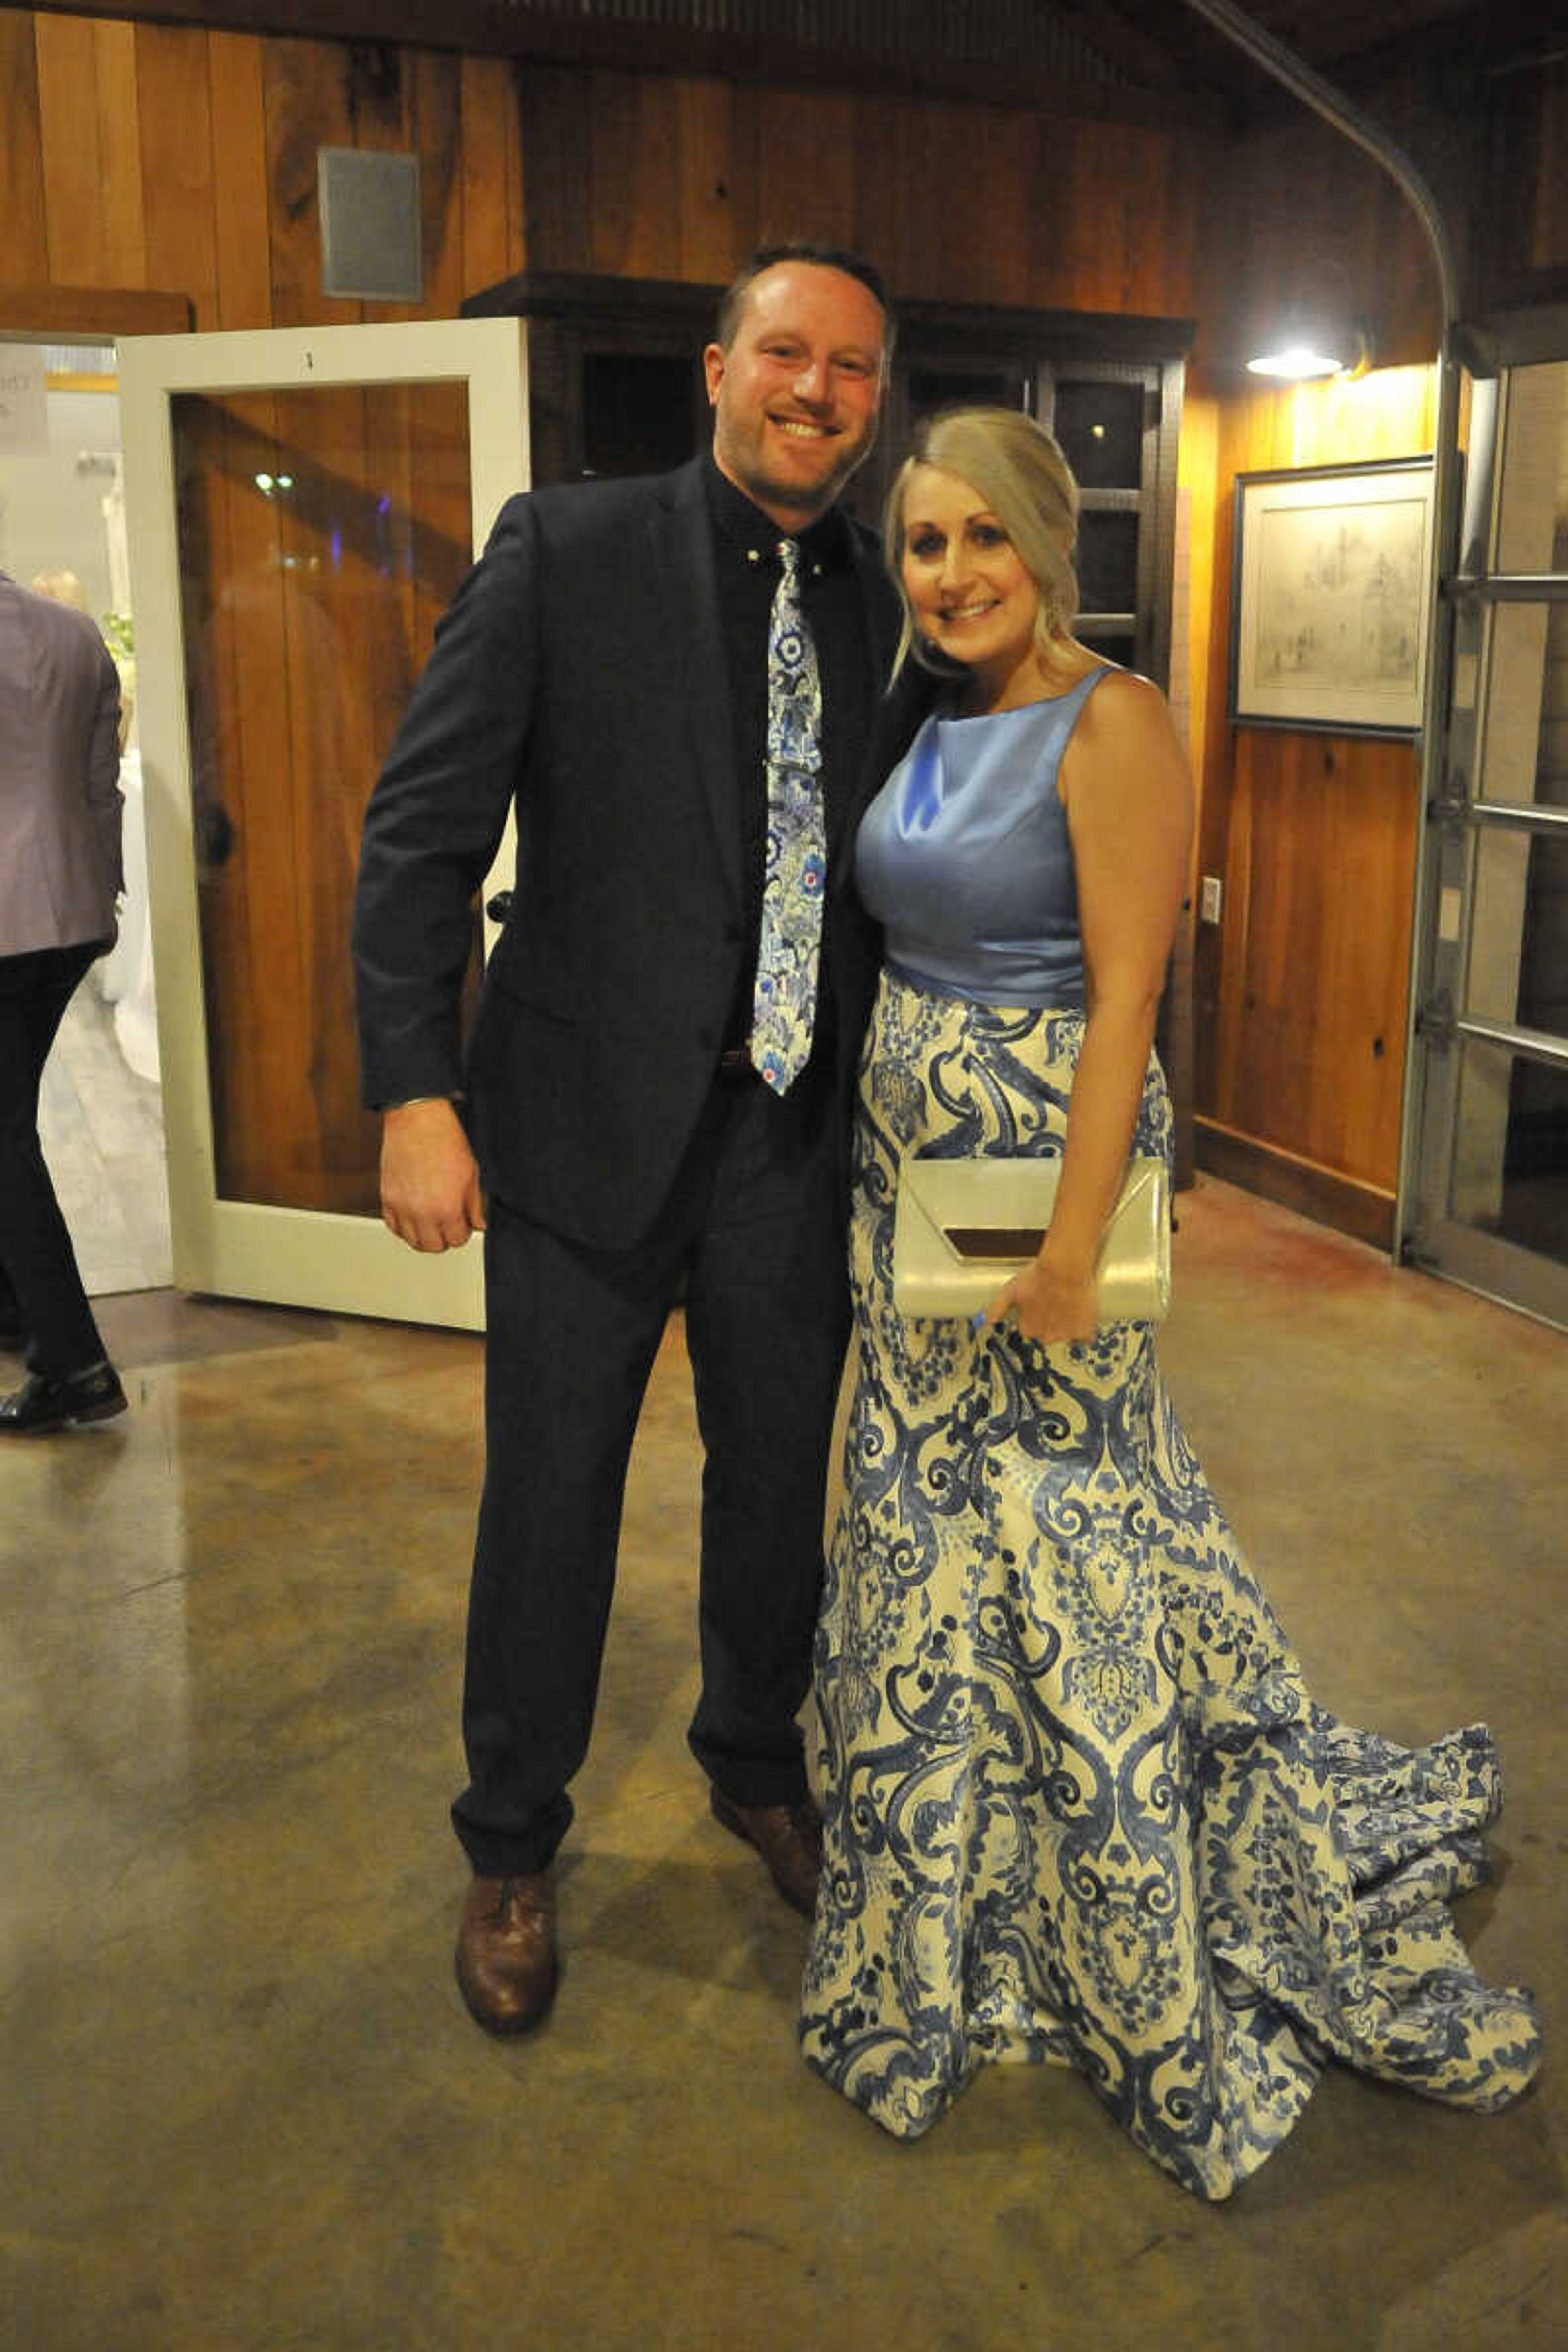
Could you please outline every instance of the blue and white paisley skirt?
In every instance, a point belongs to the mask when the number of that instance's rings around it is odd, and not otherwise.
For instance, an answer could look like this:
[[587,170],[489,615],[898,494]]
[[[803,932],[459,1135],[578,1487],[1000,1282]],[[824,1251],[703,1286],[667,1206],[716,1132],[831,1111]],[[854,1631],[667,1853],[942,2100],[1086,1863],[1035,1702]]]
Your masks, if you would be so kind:
[[[1501,1801],[1499,1764],[1484,1727],[1462,1728],[1415,1752],[1341,1725],[1312,1703],[1287,1640],[1238,1552],[1165,1396],[1148,1326],[1122,1323],[1086,1342],[1042,1349],[1003,1329],[900,1318],[891,1303],[891,1237],[899,1166],[905,1155],[1057,1154],[1083,1025],[1080,1013],[989,1008],[930,993],[890,975],[883,979],[861,1076],[852,1246],[857,1355],[841,1509],[831,1548],[816,1649],[814,1782],[825,1819],[826,1866],[804,1989],[802,2042],[809,2063],[896,2136],[928,2129],[985,2060],[1051,2061],[1076,2066],[1144,2150],[1200,2197],[1226,2197],[1289,2133],[1329,2057],[1459,2105],[1494,2109],[1521,2093],[1539,2062],[1539,2029],[1529,1994],[1480,1983],[1451,1925],[1447,1900],[1488,1874],[1481,1833]],[[1152,1061],[1134,1148],[1168,1151],[1171,1115],[1163,1076]]]

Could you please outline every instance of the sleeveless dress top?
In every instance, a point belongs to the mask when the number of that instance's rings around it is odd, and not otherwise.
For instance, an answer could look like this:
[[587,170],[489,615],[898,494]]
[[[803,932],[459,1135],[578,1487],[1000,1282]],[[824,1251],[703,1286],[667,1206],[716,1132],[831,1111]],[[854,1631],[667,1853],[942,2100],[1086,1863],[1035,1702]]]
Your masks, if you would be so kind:
[[868,810],[857,838],[856,879],[864,904],[886,928],[886,961],[898,974],[941,993],[993,1004],[1076,1009],[1086,1003],[1077,887],[1065,811],[1057,788],[1060,763],[1083,705],[1109,667],[1100,665],[1062,695],[967,719],[931,713]]

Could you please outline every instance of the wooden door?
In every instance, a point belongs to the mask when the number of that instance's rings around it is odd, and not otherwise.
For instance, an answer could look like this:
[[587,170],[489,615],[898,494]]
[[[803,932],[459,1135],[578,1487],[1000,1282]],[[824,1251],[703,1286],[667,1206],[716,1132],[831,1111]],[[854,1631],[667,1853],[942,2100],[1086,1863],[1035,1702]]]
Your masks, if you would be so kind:
[[[528,481],[525,328],[510,320],[133,339],[120,345],[120,373],[175,1285],[193,1291],[475,1328],[483,1320],[479,1248],[419,1258],[385,1233],[377,1210],[378,1119],[360,1107],[348,940],[360,830],[367,797],[447,604],[505,498]],[[484,893],[510,877],[510,841]],[[476,904],[474,980],[482,961],[484,924]]]

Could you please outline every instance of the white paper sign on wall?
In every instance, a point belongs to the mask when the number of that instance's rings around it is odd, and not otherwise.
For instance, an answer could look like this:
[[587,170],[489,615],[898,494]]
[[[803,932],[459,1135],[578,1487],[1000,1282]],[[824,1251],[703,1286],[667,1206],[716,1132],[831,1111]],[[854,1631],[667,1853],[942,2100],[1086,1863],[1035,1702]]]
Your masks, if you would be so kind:
[[41,457],[48,455],[47,397],[44,352],[40,346],[0,343],[0,456]]

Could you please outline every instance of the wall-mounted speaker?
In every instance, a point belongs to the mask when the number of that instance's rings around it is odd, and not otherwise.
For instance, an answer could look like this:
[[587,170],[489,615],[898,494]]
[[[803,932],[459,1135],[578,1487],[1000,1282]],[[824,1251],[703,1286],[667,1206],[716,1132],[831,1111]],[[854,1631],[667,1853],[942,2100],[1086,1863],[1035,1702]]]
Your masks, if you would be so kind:
[[318,186],[322,258],[322,289],[328,296],[416,303],[424,299],[420,219],[420,164],[416,155],[324,147],[318,150]]

